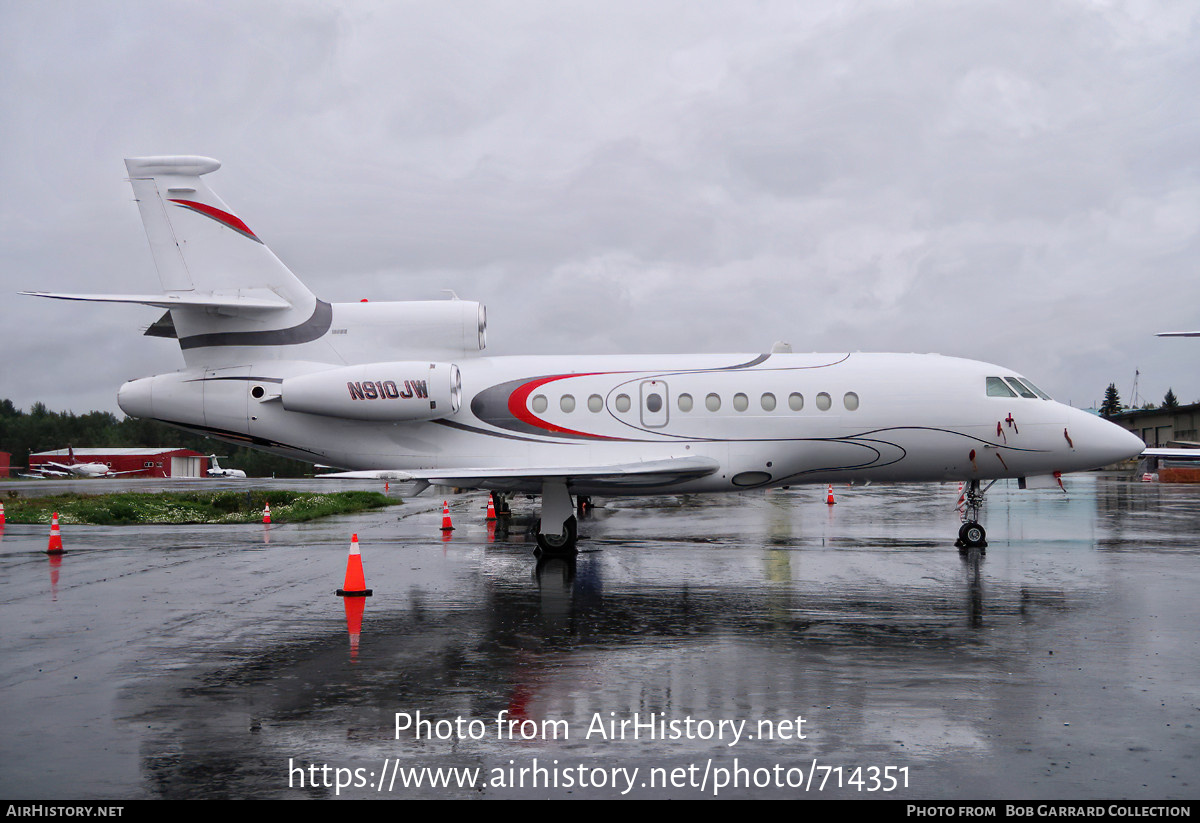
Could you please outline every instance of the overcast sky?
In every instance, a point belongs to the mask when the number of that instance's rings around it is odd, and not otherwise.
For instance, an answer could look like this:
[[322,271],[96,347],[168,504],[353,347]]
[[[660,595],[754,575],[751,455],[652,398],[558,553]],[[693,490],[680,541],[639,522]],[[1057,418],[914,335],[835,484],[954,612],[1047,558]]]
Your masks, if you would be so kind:
[[1158,339],[1157,331],[1200,329],[1200,3],[1049,0],[978,2],[300,2],[0,2],[0,327],[0,394],[26,409],[38,399],[57,410],[113,410],[123,380],[183,367],[176,343],[139,334],[160,314],[154,308],[50,301],[15,295],[20,289],[150,293],[160,288],[121,160],[148,154],[203,154],[223,161],[207,182],[319,297],[331,301],[437,298],[443,288],[489,306],[489,353],[759,352],[784,339],[797,351],[933,351],[1005,364],[1074,406],[1092,406],[1114,380],[1126,403],[1139,369],[1139,396],[1157,404],[1170,386],[1183,402],[1200,401],[1200,339]]

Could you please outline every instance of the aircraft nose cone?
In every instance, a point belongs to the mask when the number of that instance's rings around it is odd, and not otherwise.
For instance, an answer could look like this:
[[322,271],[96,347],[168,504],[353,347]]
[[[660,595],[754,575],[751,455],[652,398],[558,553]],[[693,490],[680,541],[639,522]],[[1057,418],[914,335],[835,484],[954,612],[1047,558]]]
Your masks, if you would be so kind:
[[1136,435],[1115,424],[1111,424],[1118,430],[1118,434],[1114,435],[1114,449],[1120,449],[1124,456],[1117,458],[1121,460],[1128,459],[1138,456],[1146,449],[1146,445],[1142,439]]
[[1067,426],[1067,433],[1075,442],[1075,448],[1086,455],[1096,468],[1108,465],[1138,456],[1146,447],[1144,442],[1137,436],[1116,424],[1086,412],[1078,412]]

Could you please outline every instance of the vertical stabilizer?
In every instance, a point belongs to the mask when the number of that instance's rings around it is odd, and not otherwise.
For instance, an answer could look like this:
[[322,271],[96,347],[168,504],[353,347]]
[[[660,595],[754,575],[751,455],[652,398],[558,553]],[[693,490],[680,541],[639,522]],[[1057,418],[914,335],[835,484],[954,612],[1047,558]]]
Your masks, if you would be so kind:
[[[318,300],[201,178],[221,167],[217,160],[196,156],[160,156],[125,159],[129,175],[164,292],[193,303],[212,297],[217,301],[244,298],[244,304],[233,308],[171,307],[171,318],[187,362],[215,363],[227,360],[230,348],[265,347],[316,339],[328,328],[329,305]],[[253,307],[254,299],[277,304],[272,308]]]

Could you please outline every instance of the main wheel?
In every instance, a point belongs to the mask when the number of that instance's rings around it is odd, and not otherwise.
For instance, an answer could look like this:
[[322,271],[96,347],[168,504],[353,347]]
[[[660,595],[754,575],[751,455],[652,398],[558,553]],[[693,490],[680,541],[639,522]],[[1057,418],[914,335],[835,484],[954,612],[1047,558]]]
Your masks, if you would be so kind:
[[539,549],[546,554],[570,554],[576,552],[577,532],[577,518],[573,515],[564,523],[562,533],[557,535],[547,534],[541,534],[541,520],[536,522],[534,528],[536,541]]
[[972,521],[968,521],[961,526],[958,536],[961,543],[964,547],[970,548],[983,547],[987,545],[986,540],[986,533],[983,527],[979,523]]

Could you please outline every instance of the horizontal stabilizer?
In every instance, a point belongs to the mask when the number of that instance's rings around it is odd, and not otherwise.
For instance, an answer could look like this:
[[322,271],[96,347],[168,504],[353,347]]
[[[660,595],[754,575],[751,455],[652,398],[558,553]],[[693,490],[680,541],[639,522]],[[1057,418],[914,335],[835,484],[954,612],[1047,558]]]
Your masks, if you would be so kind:
[[293,308],[288,302],[266,289],[257,289],[248,294],[197,293],[144,295],[130,294],[89,294],[34,292],[19,292],[23,295],[78,301],[138,304],[167,308],[186,306],[202,308],[224,308],[254,310],[281,310]]

